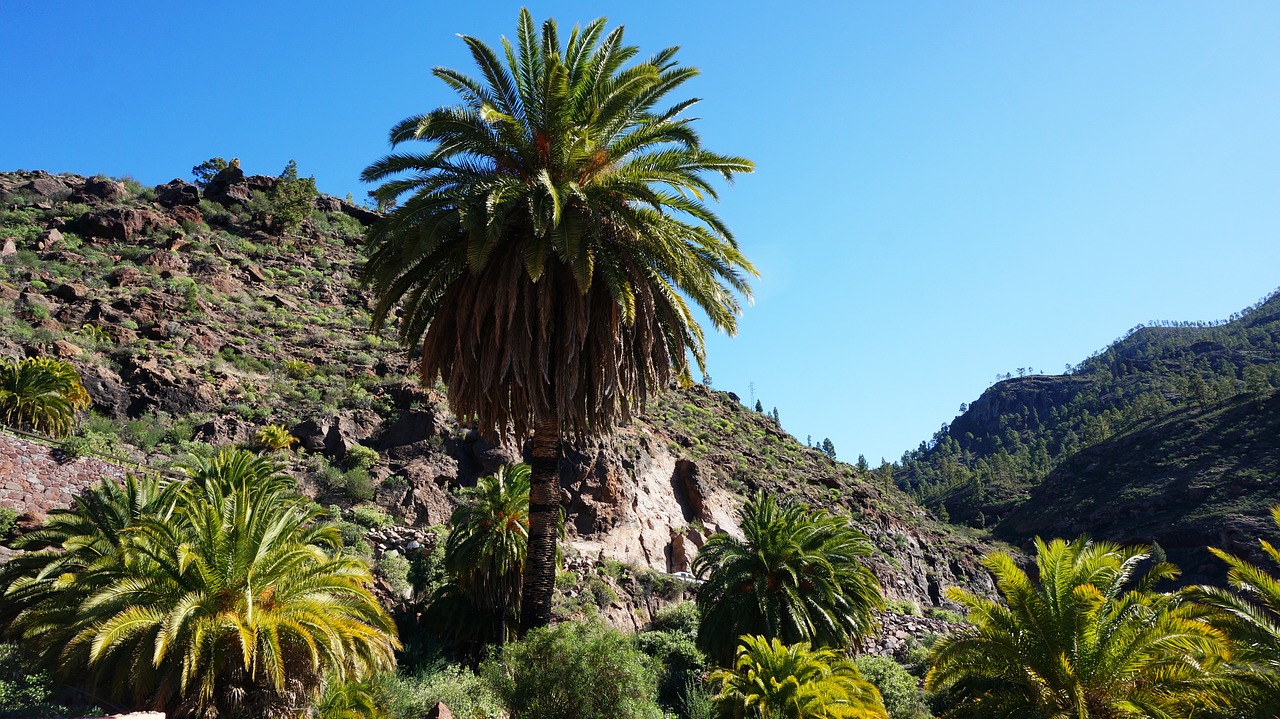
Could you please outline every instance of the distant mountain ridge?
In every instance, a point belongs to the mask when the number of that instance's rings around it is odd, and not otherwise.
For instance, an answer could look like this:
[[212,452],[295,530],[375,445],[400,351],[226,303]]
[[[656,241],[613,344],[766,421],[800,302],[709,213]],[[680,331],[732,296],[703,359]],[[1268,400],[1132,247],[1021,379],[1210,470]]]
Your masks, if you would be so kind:
[[[1280,290],[1224,322],[1163,324],[1137,327],[1063,376],[1032,375],[998,381],[920,448],[905,453],[894,474],[898,484],[927,506],[958,523],[995,528],[1000,537],[1022,543],[1034,535],[1061,536],[1085,532],[1116,540],[1170,542],[1189,551],[1211,538],[1237,551],[1253,552],[1257,537],[1266,532],[1265,507],[1280,501],[1275,481],[1240,479],[1275,477],[1280,432],[1274,432],[1275,394],[1280,385]],[[1161,509],[1144,516],[1135,498],[1144,494]],[[1177,480],[1203,488],[1186,494],[1175,492]],[[1202,568],[1207,554],[1182,557]],[[1115,513],[1131,512],[1133,521],[1125,525]],[[1224,491],[1240,501],[1212,501]],[[1207,531],[1214,522],[1235,530]],[[1103,497],[1122,502],[1122,506],[1105,504]],[[1205,459],[1206,446],[1218,453]]]

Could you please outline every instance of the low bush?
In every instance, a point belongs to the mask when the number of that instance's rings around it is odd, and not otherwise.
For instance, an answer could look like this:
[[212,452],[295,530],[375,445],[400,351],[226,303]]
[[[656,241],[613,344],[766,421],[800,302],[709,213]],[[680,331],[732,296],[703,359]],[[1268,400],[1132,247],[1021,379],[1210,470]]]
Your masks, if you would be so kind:
[[652,660],[634,647],[630,639],[616,630],[598,623],[568,622],[531,631],[523,641],[506,645],[496,654],[482,664],[481,671],[514,719],[660,719],[663,715],[655,696],[656,677]]
[[885,707],[890,719],[932,719],[932,715],[927,706],[924,695],[916,678],[897,662],[887,657],[865,656],[855,659],[855,663],[863,678],[876,685],[880,692]]

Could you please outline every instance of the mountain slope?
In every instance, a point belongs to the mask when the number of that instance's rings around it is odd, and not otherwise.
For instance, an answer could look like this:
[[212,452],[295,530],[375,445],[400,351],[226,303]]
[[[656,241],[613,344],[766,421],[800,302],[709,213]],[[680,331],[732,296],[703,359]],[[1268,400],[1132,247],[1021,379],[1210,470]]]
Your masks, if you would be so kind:
[[1204,550],[1192,550],[1207,542],[1250,554],[1267,523],[1265,509],[1280,500],[1274,481],[1277,472],[1274,392],[1280,385],[1280,294],[1275,294],[1220,323],[1174,323],[1136,328],[1065,375],[1009,378],[994,385],[921,448],[905,454],[896,474],[902,488],[956,522],[979,526],[998,525],[998,536],[1023,544],[1034,535],[1069,536],[1083,532],[1121,541],[1158,541],[1199,576],[1212,570]]
[[[332,197],[318,196],[311,215],[295,231],[280,231],[272,202],[276,178],[244,175],[237,170],[218,175],[203,189],[178,181],[150,189],[129,181],[31,173],[0,174],[0,241],[11,240],[0,267],[0,356],[60,355],[77,365],[90,391],[95,413],[80,430],[79,451],[109,452],[157,468],[224,443],[249,444],[264,424],[284,424],[300,439],[303,450],[289,468],[307,492],[324,505],[375,502],[401,523],[419,526],[444,522],[453,506],[451,491],[520,456],[520,448],[492,446],[448,413],[443,386],[423,388],[390,334],[369,331],[369,298],[359,285],[361,224],[377,217]],[[819,505],[848,508],[879,550],[872,563],[891,596],[936,606],[947,583],[990,589],[977,560],[989,545],[937,521],[896,488],[801,445],[762,414],[750,412],[733,397],[698,386],[663,394],[636,422],[615,436],[566,448],[561,473],[569,542],[576,551],[662,571],[684,569],[710,531],[736,531],[736,506],[757,487]]]

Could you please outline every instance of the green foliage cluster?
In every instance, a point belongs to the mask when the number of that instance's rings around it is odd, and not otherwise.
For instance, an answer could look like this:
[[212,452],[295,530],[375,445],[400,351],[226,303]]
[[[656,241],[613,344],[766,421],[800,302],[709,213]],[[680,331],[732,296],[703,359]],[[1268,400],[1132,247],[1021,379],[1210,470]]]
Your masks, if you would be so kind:
[[645,654],[635,648],[630,638],[602,624],[582,622],[570,622],[533,630],[521,642],[507,644],[482,665],[481,670],[514,719],[662,719],[663,713],[657,703],[655,665]]
[[67,362],[51,358],[29,357],[0,362],[0,422],[9,426],[36,431],[58,437],[67,435],[74,429],[77,411],[88,408],[90,398],[75,368]]
[[290,160],[278,178],[271,195],[271,209],[276,223],[288,232],[296,231],[303,221],[311,217],[315,201],[318,195],[314,177],[300,178],[297,171],[297,166],[295,160]]
[[932,649],[926,685],[930,691],[946,693],[952,717],[1029,716],[1181,717],[1231,709],[1233,695],[1228,683],[1231,649],[1205,619],[1205,610],[1182,595],[1154,591],[1155,583],[1178,575],[1173,565],[1149,563],[1146,547],[1126,547],[1084,539],[1035,543],[1038,580],[1033,580],[1008,553],[993,553],[983,562],[995,578],[1000,600],[987,599],[953,587],[947,595],[967,608],[971,624],[937,640]]
[[894,660],[888,657],[860,656],[854,662],[863,678],[876,686],[880,694],[889,719],[933,719],[924,693],[921,689],[916,678]]

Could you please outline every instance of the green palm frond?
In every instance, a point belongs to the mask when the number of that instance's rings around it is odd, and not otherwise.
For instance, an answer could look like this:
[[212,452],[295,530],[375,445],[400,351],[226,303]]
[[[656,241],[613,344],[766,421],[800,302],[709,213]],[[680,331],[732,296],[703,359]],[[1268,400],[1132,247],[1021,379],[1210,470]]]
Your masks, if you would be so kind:
[[1228,707],[1226,664],[1230,651],[1221,634],[1201,620],[1205,610],[1178,594],[1151,591],[1148,576],[1166,577],[1177,572],[1167,565],[1151,565],[1145,577],[1138,574],[1149,556],[1146,547],[1123,547],[1082,537],[1072,542],[1036,540],[1038,581],[1027,575],[1007,553],[993,553],[983,561],[995,581],[1000,600],[987,599],[954,587],[947,591],[948,598],[965,606],[971,624],[939,639],[932,648],[926,686],[932,691],[946,691],[956,704],[955,716],[1038,717],[1177,717]]
[[393,665],[394,626],[368,589],[373,577],[364,561],[340,553],[337,532],[293,492],[291,482],[268,460],[242,450],[226,450],[186,468],[191,479],[173,483],[129,477],[123,488],[107,482],[92,489],[70,510],[53,513],[44,528],[23,538],[24,545],[35,550],[6,565],[6,630],[40,648],[41,660],[57,672],[88,679],[110,696],[179,713],[244,712],[261,716],[311,700],[324,682],[358,681]]
[[77,411],[87,408],[90,403],[90,398],[75,368],[67,362],[50,358],[35,358],[0,361],[0,422],[7,425],[29,429],[58,437],[68,435],[75,425]]
[[723,533],[710,537],[697,556],[692,569],[707,581],[699,588],[697,599],[702,616],[698,643],[710,656],[727,663],[737,646],[739,635],[760,634],[790,643],[805,641],[820,647],[844,647],[874,629],[874,610],[884,606],[879,582],[861,562],[872,552],[869,540],[844,517],[799,505],[783,507],[763,492],[745,504],[742,511],[742,541]]
[[740,638],[733,669],[719,669],[711,674],[710,681],[720,686],[717,701],[728,716],[774,719],[888,719],[881,697],[875,686],[863,679],[853,663],[831,649],[811,649],[807,641],[788,645],[775,638],[745,635]]

